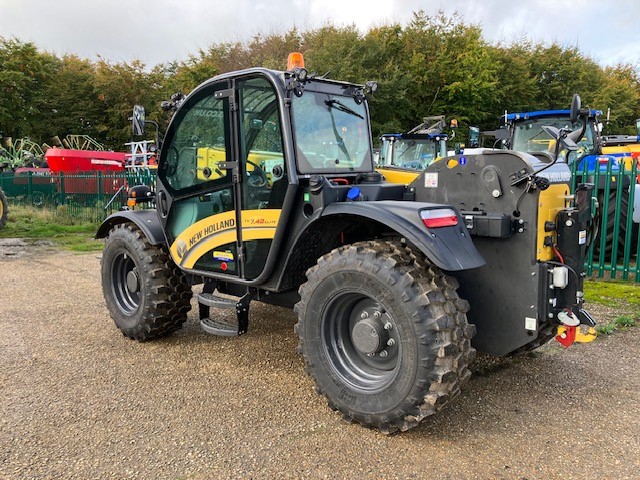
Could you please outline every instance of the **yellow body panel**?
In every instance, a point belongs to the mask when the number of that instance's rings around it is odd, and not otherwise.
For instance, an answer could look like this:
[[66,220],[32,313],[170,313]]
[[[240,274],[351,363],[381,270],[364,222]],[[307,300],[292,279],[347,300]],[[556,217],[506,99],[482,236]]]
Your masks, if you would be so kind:
[[411,171],[388,168],[380,167],[376,169],[385,177],[388,182],[398,184],[403,184],[407,185],[413,182],[421,173],[417,171]]
[[[195,223],[180,233],[169,249],[173,259],[180,267],[191,269],[201,257],[218,247],[237,241],[237,235],[235,217],[235,211],[229,211],[205,218]],[[281,212],[281,209],[258,209],[242,211],[242,237],[244,241],[263,239],[273,239]]]
[[546,221],[550,221],[555,222],[558,212],[564,209],[566,205],[567,197],[570,193],[570,188],[568,184],[552,184],[548,189],[541,191],[538,199],[537,246],[537,259],[541,261],[546,261],[554,259],[554,253],[552,248],[544,245],[544,237],[553,234],[555,232],[545,232],[544,226]]
[[633,166],[633,160],[632,153],[640,153],[640,144],[627,144],[629,145],[611,146],[602,148],[602,152],[604,155],[609,154],[626,154],[629,155],[624,157],[624,167],[626,171],[630,171]]

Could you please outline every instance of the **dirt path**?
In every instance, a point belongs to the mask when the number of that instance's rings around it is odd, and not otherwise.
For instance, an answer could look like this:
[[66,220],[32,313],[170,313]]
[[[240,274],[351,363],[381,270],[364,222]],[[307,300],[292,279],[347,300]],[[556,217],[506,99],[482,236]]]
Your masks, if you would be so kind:
[[200,331],[194,309],[185,328],[167,339],[141,344],[122,337],[107,314],[101,292],[98,255],[48,254],[0,256],[0,478],[335,478],[532,479],[639,478],[640,472],[640,375],[638,367],[640,329],[636,328],[566,350],[553,343],[532,355],[509,359],[480,358],[474,365],[474,376],[456,403],[411,432],[390,436],[345,423],[315,393],[296,350],[292,311],[258,304],[252,305],[250,334],[239,338],[217,338]]

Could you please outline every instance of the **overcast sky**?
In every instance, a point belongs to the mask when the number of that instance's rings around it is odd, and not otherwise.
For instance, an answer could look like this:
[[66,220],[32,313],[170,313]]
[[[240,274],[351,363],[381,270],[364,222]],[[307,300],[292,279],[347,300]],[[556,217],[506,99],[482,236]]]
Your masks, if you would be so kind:
[[149,65],[174,60],[183,60],[214,43],[249,39],[257,33],[282,33],[296,25],[301,30],[317,27],[328,21],[339,26],[354,24],[363,32],[372,26],[395,22],[406,23],[414,12],[421,9],[433,15],[440,9],[449,14],[457,11],[467,23],[481,23],[486,39],[493,42],[527,38],[535,42],[557,42],[564,46],[576,46],[603,66],[625,61],[640,66],[640,0],[595,1],[591,0],[333,0],[234,0],[228,1],[180,0],[0,0],[0,36],[35,42],[40,49],[59,54],[72,53],[94,60],[98,55],[111,61],[128,61],[137,57]]

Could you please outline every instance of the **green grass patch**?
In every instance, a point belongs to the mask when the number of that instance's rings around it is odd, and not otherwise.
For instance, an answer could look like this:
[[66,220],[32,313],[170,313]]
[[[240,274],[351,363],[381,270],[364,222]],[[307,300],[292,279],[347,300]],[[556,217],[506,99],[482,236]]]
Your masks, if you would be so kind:
[[640,288],[637,284],[613,280],[586,280],[584,288],[585,296],[585,300],[589,303],[596,303],[610,307],[617,307],[623,305],[627,305],[636,309],[640,309]]
[[9,211],[9,218],[7,224],[0,232],[0,238],[19,238],[48,239],[65,249],[78,252],[84,252],[99,251],[103,249],[103,242],[92,239],[99,225],[95,223],[78,220],[71,215],[62,206],[55,210],[40,209],[28,206],[11,205]]
[[621,316],[608,323],[603,325],[599,325],[596,329],[599,334],[609,335],[613,333],[618,330],[624,330],[638,325],[638,320],[637,320],[630,316]]

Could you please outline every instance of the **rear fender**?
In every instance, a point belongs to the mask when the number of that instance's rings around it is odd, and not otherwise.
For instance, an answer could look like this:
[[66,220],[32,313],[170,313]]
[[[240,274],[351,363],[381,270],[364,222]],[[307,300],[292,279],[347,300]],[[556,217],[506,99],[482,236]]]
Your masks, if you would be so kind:
[[148,209],[146,210],[139,210],[119,211],[109,216],[100,226],[96,234],[95,238],[105,238],[113,227],[118,224],[130,222],[133,223],[141,229],[149,241],[153,245],[159,245],[167,243],[156,209]]
[[436,228],[426,228],[420,217],[420,210],[427,208],[442,207],[450,208],[452,207],[432,203],[414,202],[382,201],[370,202],[359,202],[334,203],[327,206],[322,213],[322,217],[328,217],[336,215],[349,216],[358,216],[377,221],[402,236],[411,244],[417,248],[438,267],[447,271],[459,271],[482,267],[486,262],[475,247],[460,215],[455,209],[458,219],[458,225]]

